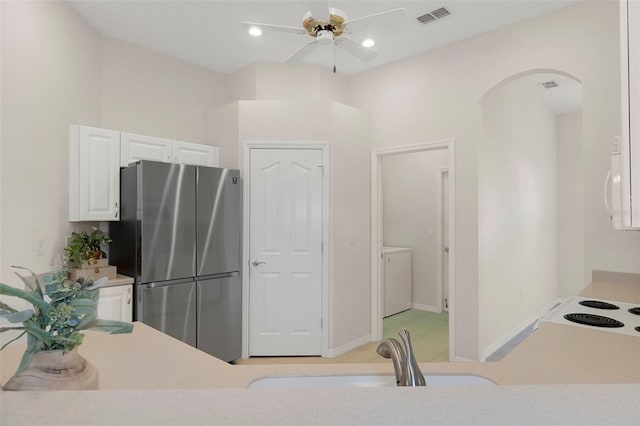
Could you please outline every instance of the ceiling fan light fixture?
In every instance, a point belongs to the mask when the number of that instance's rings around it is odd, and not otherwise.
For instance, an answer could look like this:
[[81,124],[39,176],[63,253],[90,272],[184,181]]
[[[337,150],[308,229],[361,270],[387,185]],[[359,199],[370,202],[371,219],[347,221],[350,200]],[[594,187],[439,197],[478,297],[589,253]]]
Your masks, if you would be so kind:
[[253,37],[258,37],[262,35],[262,31],[259,27],[253,26],[251,27],[250,27],[248,31],[250,35],[255,36]]
[[369,37],[362,42],[362,46],[368,48],[372,47],[375,45],[375,41]]

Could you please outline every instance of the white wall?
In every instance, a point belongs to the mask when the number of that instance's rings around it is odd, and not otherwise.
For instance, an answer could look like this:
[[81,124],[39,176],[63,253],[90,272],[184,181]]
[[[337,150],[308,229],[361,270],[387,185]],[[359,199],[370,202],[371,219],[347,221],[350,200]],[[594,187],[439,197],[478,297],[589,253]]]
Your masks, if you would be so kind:
[[479,214],[478,223],[481,347],[486,348],[503,339],[515,328],[532,318],[557,296],[557,194],[556,125],[555,115],[540,98],[542,89],[528,78],[521,78],[494,89],[482,99],[484,127],[487,137],[481,139],[478,151],[478,192]]
[[206,132],[207,112],[228,102],[228,98],[225,75],[116,40],[104,38],[102,44],[102,67],[101,126],[117,130],[198,143],[207,143]]
[[558,218],[557,246],[558,260],[558,297],[566,297],[577,294],[581,291],[586,280],[584,274],[584,210],[583,187],[581,183],[584,178],[584,173],[582,161],[582,112],[577,112],[556,115],[557,171],[557,196]]
[[[3,253],[0,274],[1,281],[7,283],[19,283],[9,265],[21,265],[39,272],[50,270],[52,257],[64,247],[64,237],[72,230],[68,220],[68,161],[69,123],[77,123],[98,126],[100,122],[101,37],[67,4],[55,2],[1,2],[2,97],[1,101],[2,143],[1,191],[2,207],[0,218],[2,232],[0,243]],[[36,257],[36,242],[44,239],[44,254]]]
[[[51,259],[63,250],[65,236],[73,230],[90,227],[96,223],[69,224],[68,219],[68,160],[69,124],[74,123],[114,129],[202,143],[206,143],[207,111],[228,102],[226,76],[218,73],[118,41],[102,37],[73,9],[65,2],[2,2],[2,142],[1,193],[2,205],[0,250],[3,254],[0,267],[0,279],[4,282],[17,282],[9,265],[23,265],[39,272],[51,270]],[[44,256],[36,256],[36,242],[45,240]]]
[[402,154],[389,155],[382,157],[383,209],[383,246],[408,247],[412,249],[412,302],[434,310],[438,307],[438,288],[442,284],[438,281],[437,268],[437,253],[439,249],[437,245],[437,233],[440,214],[437,201],[440,169],[448,167],[448,150],[437,150]]
[[[585,285],[594,269],[640,272],[640,235],[612,231],[601,208],[602,177],[607,170],[611,138],[620,132],[619,79],[618,9],[617,2],[589,1],[550,14],[350,77],[350,104],[371,113],[372,145],[377,148],[451,138],[455,138],[456,190],[456,276],[455,315],[456,355],[478,360],[485,348],[480,343],[479,315],[486,308],[479,305],[478,268],[478,149],[482,134],[482,113],[479,101],[490,89],[510,77],[532,69],[559,70],[576,77],[584,84],[583,141],[584,179],[581,184],[584,191],[584,203]],[[493,330],[481,331],[484,336],[493,335]]]
[[[329,273],[330,289],[329,348],[333,349],[370,335],[370,166],[369,123],[367,115],[354,108],[333,101],[261,100],[242,100],[218,109],[211,116],[221,148],[228,152],[238,149],[238,155],[228,157],[225,161],[227,166],[241,168],[244,142],[328,142],[330,149],[330,186],[329,190],[330,240],[330,258]],[[350,244],[350,235],[355,235],[358,241],[354,246]]]

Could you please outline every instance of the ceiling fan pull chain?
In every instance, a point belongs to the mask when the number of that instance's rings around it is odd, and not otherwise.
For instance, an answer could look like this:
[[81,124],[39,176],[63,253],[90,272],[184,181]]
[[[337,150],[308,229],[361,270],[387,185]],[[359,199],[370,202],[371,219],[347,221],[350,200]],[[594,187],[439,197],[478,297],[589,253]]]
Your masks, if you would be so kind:
[[336,63],[335,59],[336,51],[336,44],[334,40],[333,45],[333,72],[335,75],[336,71]]

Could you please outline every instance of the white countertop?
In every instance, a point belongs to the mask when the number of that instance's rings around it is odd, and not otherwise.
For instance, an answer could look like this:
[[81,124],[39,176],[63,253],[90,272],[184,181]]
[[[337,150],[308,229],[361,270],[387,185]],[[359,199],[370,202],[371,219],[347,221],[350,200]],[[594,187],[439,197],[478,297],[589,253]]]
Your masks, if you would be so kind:
[[[636,425],[640,416],[640,338],[550,323],[545,323],[502,361],[494,363],[422,363],[421,368],[424,373],[465,373],[482,375],[502,385],[491,387],[419,388],[360,388],[273,390],[245,388],[256,378],[275,375],[392,374],[392,363],[354,364],[230,365],[137,322],[132,335],[109,335],[88,331],[80,351],[100,372],[100,391],[0,392],[0,425],[76,425],[109,424],[125,425],[262,424],[411,424],[466,425],[483,424],[500,425],[525,424]],[[640,285],[594,282],[581,294],[586,297],[598,297],[640,303]],[[14,373],[24,348],[16,345],[1,352],[2,384]]]
[[637,425],[640,414],[640,384],[622,385],[498,386],[486,388],[440,388],[317,389],[301,391],[249,389],[201,389],[179,390],[52,392],[5,392],[1,394],[3,408],[0,420],[3,426],[14,425],[261,425],[269,424],[286,425],[542,425]]

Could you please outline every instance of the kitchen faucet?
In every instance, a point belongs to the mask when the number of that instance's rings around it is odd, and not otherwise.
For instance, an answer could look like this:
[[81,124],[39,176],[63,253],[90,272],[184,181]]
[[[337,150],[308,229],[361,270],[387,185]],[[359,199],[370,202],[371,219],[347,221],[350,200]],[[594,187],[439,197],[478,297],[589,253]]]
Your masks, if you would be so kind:
[[415,359],[408,330],[403,329],[398,332],[404,343],[404,349],[397,339],[393,338],[386,339],[380,343],[377,349],[377,353],[383,357],[392,359],[394,367],[397,386],[426,386],[426,381]]

